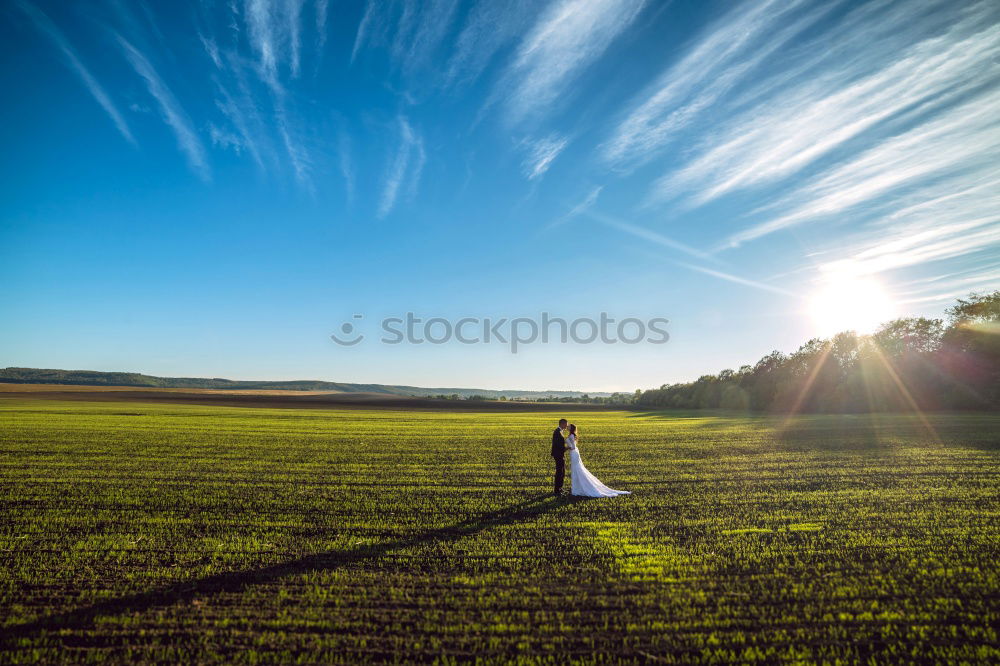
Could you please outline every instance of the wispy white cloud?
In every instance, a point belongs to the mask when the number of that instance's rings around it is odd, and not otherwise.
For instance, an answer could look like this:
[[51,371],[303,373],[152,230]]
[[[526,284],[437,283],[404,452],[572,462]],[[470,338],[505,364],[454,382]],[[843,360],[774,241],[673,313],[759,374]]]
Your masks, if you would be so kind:
[[269,145],[265,123],[258,106],[254,99],[239,60],[232,52],[226,52],[223,59],[233,80],[235,94],[231,93],[229,87],[216,79],[216,86],[219,95],[215,102],[216,106],[240,136],[247,151],[261,171],[265,171],[265,154],[269,155],[267,162],[274,162],[273,150]]
[[464,25],[457,38],[454,50],[447,66],[446,79],[448,83],[460,83],[477,78],[488,65],[500,49],[514,41],[518,35],[524,32],[538,4],[530,0],[480,0],[469,12]]
[[184,153],[191,168],[203,181],[211,181],[211,173],[204,148],[193,129],[187,116],[173,94],[160,77],[146,57],[119,34],[117,40],[126,58],[136,72],[145,82],[148,91],[159,105],[163,119],[173,131],[180,149]]
[[761,290],[777,293],[786,296],[798,297],[798,294],[783,288],[770,284],[745,278],[732,274],[701,266],[680,262],[676,262],[685,268],[727,281]]
[[[946,13],[939,10],[951,3],[947,0],[924,0],[919,8],[892,0],[869,0],[854,7],[838,21],[834,19],[824,23],[814,40],[798,45],[788,45],[781,54],[787,57],[771,60],[765,76],[755,76],[751,85],[743,87],[726,100],[726,107],[735,111],[745,111],[787,90],[827,77],[834,71],[853,68],[859,72],[866,64],[883,63],[893,59],[908,46],[924,40],[948,24]],[[828,3],[817,3],[820,11],[839,10],[842,3],[835,1]],[[815,14],[809,4],[797,23],[808,19]]]
[[382,12],[380,24],[384,37],[389,38],[397,9],[399,10],[398,20],[395,20],[395,34],[391,38],[390,48],[397,62],[402,60],[406,54],[409,39],[418,22],[419,7],[411,0],[405,0],[401,3],[379,5]]
[[720,261],[708,253],[698,250],[656,231],[630,223],[613,216],[595,210],[591,207],[581,211],[581,214],[596,221],[645,241],[651,243],[701,259],[716,262]]
[[379,2],[369,0],[359,24],[353,45],[351,59],[352,63],[364,47],[387,46],[394,62],[404,73],[410,74],[427,65],[450,30],[459,5],[458,0],[425,0],[421,2],[410,0],[399,2]]
[[321,58],[326,45],[327,37],[328,6],[329,0],[316,0],[315,5],[315,12],[317,39],[316,49],[317,51],[317,60]]
[[681,169],[667,174],[653,186],[652,199],[671,197],[687,192],[691,203],[697,206],[737,190],[775,182],[799,171],[863,133],[918,106],[923,113],[939,109],[989,82],[996,75],[982,67],[1000,54],[1000,25],[977,30],[978,21],[968,20],[941,37],[925,40],[899,53],[894,61],[865,76],[860,70],[872,66],[866,62],[791,89],[767,100],[762,108],[748,110],[718,132],[715,138]]
[[[842,231],[826,246],[807,253],[811,263],[775,276],[769,280],[776,283],[802,280],[807,271],[819,277],[831,275],[853,279],[877,276],[893,285],[893,297],[899,304],[921,306],[943,302],[979,289],[993,290],[1000,286],[1000,263],[997,259],[1000,246],[1000,169],[983,170],[978,178],[969,179],[964,173],[942,179],[932,185],[893,199],[885,212],[859,228]],[[899,278],[926,269],[935,266],[934,273],[915,278]]]
[[633,22],[645,4],[645,0],[555,0],[543,12],[520,44],[495,96],[507,97],[508,114],[511,121],[516,122],[547,110],[578,75],[601,56],[615,39]]
[[895,293],[902,303],[918,304],[947,300],[968,291],[996,284],[998,280],[996,252],[1000,245],[1000,168],[985,174],[974,184],[963,186],[967,179],[962,176],[948,178],[920,192],[922,200],[898,207],[838,242],[836,250],[823,254],[829,258],[816,266],[820,273],[843,275],[854,277],[876,275],[935,264],[962,266],[960,270],[901,283]]
[[968,294],[984,291],[991,292],[996,290],[1000,284],[996,279],[981,282],[977,284],[959,288],[951,288],[941,292],[917,298],[911,298],[901,299],[897,302],[901,305],[917,305],[926,306],[932,303],[942,303],[951,302],[955,300],[970,295]]
[[603,147],[604,158],[612,162],[641,162],[667,143],[739,82],[753,72],[773,53],[835,6],[832,1],[793,20],[787,19],[803,3],[799,0],[768,0],[740,5],[715,25],[676,63],[668,67],[631,108]]
[[525,146],[527,154],[522,163],[522,169],[526,177],[530,180],[534,180],[540,177],[548,170],[552,163],[565,148],[569,142],[567,138],[554,134],[535,140],[527,140],[521,143]]
[[276,128],[288,155],[297,182],[307,190],[312,191],[314,187],[311,174],[312,170],[312,157],[305,144],[298,140],[293,131],[283,100],[279,100],[276,112]]
[[240,137],[224,128],[218,126],[213,123],[209,123],[208,127],[210,139],[213,146],[225,149],[231,149],[239,156],[246,147],[243,141]]
[[409,199],[416,197],[423,170],[426,163],[426,153],[423,140],[417,135],[414,145],[414,155],[412,165],[409,170],[406,191]]
[[600,194],[604,190],[604,185],[593,187],[585,198],[572,209],[569,212],[574,215],[579,214],[584,211],[590,209],[596,202]]
[[232,124],[241,138],[241,144],[251,156],[259,169],[264,170],[264,164],[261,153],[253,134],[250,129],[246,114],[227,92],[223,89],[222,97],[216,101],[216,106]]
[[364,13],[359,23],[351,53],[350,62],[354,62],[360,49],[363,47],[367,38],[375,9],[375,0],[369,0],[366,5]]
[[83,63],[72,46],[61,31],[54,24],[44,12],[25,0],[18,0],[16,4],[31,20],[37,29],[50,40],[59,50],[70,66],[96,101],[107,114],[121,135],[133,146],[138,145],[125,120],[104,89]]
[[198,36],[206,53],[209,57],[217,69],[221,69],[223,65],[219,50],[214,38],[208,37],[199,33]]
[[261,78],[271,86],[277,85],[282,65],[286,65],[290,75],[294,78],[299,75],[301,60],[301,12],[304,0],[244,0],[244,14],[247,25],[249,41],[256,54]]
[[342,129],[339,134],[338,143],[338,157],[340,171],[345,183],[345,191],[347,200],[349,203],[353,201],[354,197],[356,176],[351,151],[351,144],[350,137],[347,132]]
[[[784,125],[785,120],[814,119],[827,107],[825,96],[833,96],[905,51],[910,46],[929,39],[946,19],[939,17],[948,0],[928,0],[919,7],[890,0],[872,0],[853,9],[838,21],[829,19],[844,3],[840,0],[821,3],[767,1],[740,4],[704,32],[678,61],[668,66],[661,76],[633,102],[602,147],[603,158],[612,163],[630,164],[644,162],[670,142],[689,138],[683,133],[693,129],[708,140],[695,148],[695,157],[726,146],[733,150],[716,152],[716,166],[724,166],[728,157],[734,169],[745,164],[740,151],[761,150],[800,135],[806,148],[818,137],[823,140],[831,122],[816,127]],[[971,7],[964,25],[972,26],[981,20],[983,12]],[[835,120],[845,105],[842,98],[838,107],[827,110]],[[812,41],[796,44],[809,30],[814,34]],[[704,173],[706,181],[714,174]]]
[[[681,145],[671,158],[671,169],[653,182],[647,203],[670,201],[681,212],[735,195],[768,202],[746,215],[753,224],[728,236],[719,248],[735,247],[783,229],[809,223],[837,224],[839,233],[824,246],[823,234],[804,240],[811,250],[808,270],[891,277],[929,265],[965,265],[995,253],[1000,246],[1000,124],[1000,72],[1000,5],[982,1],[963,3],[929,0],[919,5],[874,0],[843,11],[829,4],[760,2],[740,5],[695,41],[694,45],[627,109],[600,150],[606,163],[626,166],[649,159],[672,141]],[[996,285],[996,262],[948,281],[932,282],[899,294],[903,303],[918,304],[948,300],[965,290]],[[776,291],[790,284],[784,279],[760,283],[716,270],[688,266],[707,274]]]
[[921,289],[905,291],[897,290],[893,293],[901,304],[922,304],[949,301],[973,292],[984,290],[992,291],[1000,287],[1000,270],[991,270],[946,280],[939,279]]
[[399,142],[385,176],[383,188],[377,211],[378,218],[385,217],[395,206],[401,190],[408,176],[407,189],[412,195],[418,183],[422,170],[425,158],[422,138],[414,131],[409,122],[404,116],[399,116],[397,120],[399,132]]
[[850,259],[831,263],[829,267],[854,274],[871,274],[908,266],[922,264],[937,260],[951,258],[994,247],[1000,242],[1000,226],[994,217],[994,222],[985,224],[974,222],[957,223],[915,233],[906,238],[887,239],[857,254]]
[[303,0],[285,0],[284,4],[287,27],[290,52],[290,67],[292,76],[297,77],[300,72],[301,48],[301,30],[300,17]]
[[570,220],[579,216],[593,207],[604,187],[604,185],[593,187],[584,198],[563,215],[560,216],[545,227],[549,229],[556,227]]
[[1000,88],[977,96],[930,121],[880,143],[843,164],[795,189],[767,208],[782,211],[769,219],[730,236],[725,246],[733,247],[785,228],[818,218],[835,214],[880,198],[901,188],[959,172],[963,174],[962,182],[974,182],[978,179],[996,177],[995,166],[1000,158],[1000,118],[996,113],[1000,100]]
[[249,28],[249,38],[257,54],[261,77],[271,85],[277,85],[279,57],[276,30],[273,24],[274,4],[269,0],[246,0],[245,11],[246,20]]
[[289,109],[287,88],[282,81],[282,64],[287,62],[287,72],[293,78],[298,76],[300,68],[300,25],[302,0],[245,0],[244,13],[251,45],[257,57],[256,69],[259,77],[270,91],[274,110],[274,128],[287,155],[297,183],[307,190],[313,191],[315,186],[312,177],[313,161],[308,145],[300,140],[300,126]]
[[964,261],[957,267],[953,267],[945,272],[896,283],[896,293],[902,295],[911,295],[924,292],[931,289],[939,289],[942,285],[963,284],[970,280],[975,281],[984,276],[989,279],[1000,280],[1000,258],[990,257],[982,261]]
[[[401,54],[407,70],[412,71],[427,61],[435,51],[440,44],[450,28],[457,8],[457,0],[425,0],[421,5],[419,21],[415,23],[409,42],[408,48]],[[400,47],[404,46],[405,36],[401,36],[399,43]]]

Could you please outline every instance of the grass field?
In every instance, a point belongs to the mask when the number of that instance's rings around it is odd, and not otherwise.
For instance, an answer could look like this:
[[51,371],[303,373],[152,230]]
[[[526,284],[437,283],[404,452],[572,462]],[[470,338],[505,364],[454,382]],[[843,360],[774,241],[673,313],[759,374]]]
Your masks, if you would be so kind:
[[547,497],[551,474],[548,439],[556,415],[549,413],[266,409],[9,399],[0,401],[0,600],[2,631],[0,662],[107,661],[122,662],[356,662],[364,660],[603,661],[666,663],[821,661],[989,662],[1000,658],[1000,417],[983,415],[897,416],[803,416],[790,421],[702,414],[597,412],[569,416],[581,426],[581,449],[589,468],[611,486],[634,491],[633,496],[598,500]]

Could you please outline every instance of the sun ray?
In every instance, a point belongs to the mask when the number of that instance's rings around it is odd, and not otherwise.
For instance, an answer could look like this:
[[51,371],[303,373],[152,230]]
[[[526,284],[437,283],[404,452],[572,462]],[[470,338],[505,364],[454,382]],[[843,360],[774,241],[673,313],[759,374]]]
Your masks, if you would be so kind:
[[787,413],[779,429],[779,433],[787,430],[792,420],[798,413],[818,375],[825,366],[832,348],[832,342],[827,342],[824,346],[817,361],[811,370],[796,398],[791,408]]
[[938,434],[923,411],[893,367],[891,361],[885,357],[878,345],[871,346],[874,352],[874,356],[879,360],[885,369],[888,375],[899,391],[900,394],[909,405],[913,412],[918,418],[925,429],[933,439],[936,444],[941,444],[942,442]]

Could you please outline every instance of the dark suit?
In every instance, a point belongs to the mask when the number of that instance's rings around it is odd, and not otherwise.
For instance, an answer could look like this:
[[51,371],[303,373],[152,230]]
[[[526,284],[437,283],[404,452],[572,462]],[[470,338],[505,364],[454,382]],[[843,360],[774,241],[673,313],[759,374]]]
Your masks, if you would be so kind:
[[555,461],[554,493],[558,493],[562,490],[565,474],[565,461],[564,456],[565,450],[565,440],[560,429],[556,428],[553,432],[551,454]]

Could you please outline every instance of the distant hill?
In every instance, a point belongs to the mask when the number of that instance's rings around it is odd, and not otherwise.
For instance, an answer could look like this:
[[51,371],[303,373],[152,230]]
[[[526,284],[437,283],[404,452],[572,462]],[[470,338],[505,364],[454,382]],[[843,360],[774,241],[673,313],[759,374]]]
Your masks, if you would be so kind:
[[[515,399],[572,398],[581,397],[585,393],[577,391],[547,391],[501,390],[459,388],[429,388],[395,385],[345,383],[314,380],[269,381],[237,380],[214,378],[157,377],[138,373],[8,367],[0,370],[0,383],[48,384],[169,388],[249,390],[325,391],[343,393],[379,393],[394,395],[424,397],[442,395],[456,395],[462,398],[473,396]],[[587,394],[593,397],[608,397],[610,393],[595,392]]]

